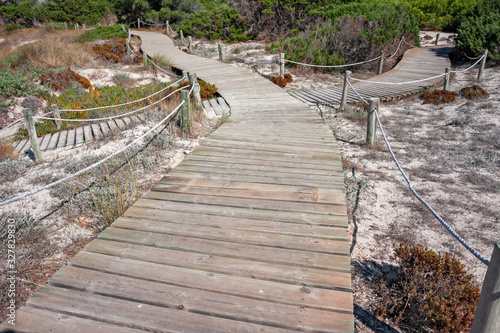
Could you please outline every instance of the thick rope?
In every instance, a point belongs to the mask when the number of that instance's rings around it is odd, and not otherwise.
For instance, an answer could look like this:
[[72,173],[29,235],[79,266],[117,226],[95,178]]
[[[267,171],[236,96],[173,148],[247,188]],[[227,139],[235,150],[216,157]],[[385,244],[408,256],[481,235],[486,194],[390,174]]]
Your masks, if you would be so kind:
[[[2,129],[0,129],[0,133],[6,130],[11,127],[17,123],[22,121],[23,120],[25,119],[23,118],[19,118]],[[48,112],[46,113],[45,113],[41,116],[45,116],[50,114],[53,112]]]
[[[125,113],[117,115],[106,117],[99,118],[83,119],[69,119],[63,118],[57,119],[57,120],[69,122],[88,122],[105,121],[123,117],[132,114],[142,111],[151,107],[163,101],[174,94],[175,93],[181,90],[185,89],[190,86],[184,86],[172,92],[168,95],[157,101],[144,107]],[[51,120],[56,120],[55,118],[43,117],[34,117],[34,119]]]
[[478,59],[482,57],[482,55],[475,57],[470,57],[464,52],[463,51],[463,55],[470,60],[474,60]]
[[397,55],[398,52],[401,46],[403,41],[404,41],[404,37],[402,37],[401,41],[400,41],[396,51],[395,50],[394,54],[387,58],[385,59],[390,59],[394,57],[396,55]]
[[361,62],[349,64],[339,65],[326,66],[320,65],[315,65],[297,62],[285,59],[284,61],[287,62],[295,64],[309,67],[322,68],[340,68],[345,67],[354,66],[371,62],[377,60],[381,58],[381,56],[378,56],[378,57],[368,60]]
[[146,25],[153,26],[165,26],[165,23],[158,23],[154,24],[145,22],[141,20],[140,21],[140,22]]
[[353,78],[350,78],[355,81],[372,83],[377,84],[397,85],[403,85],[416,83],[423,82],[429,80],[438,78],[447,74],[444,73],[442,74],[431,77],[426,78],[418,80],[403,82],[396,83],[394,82],[385,82],[377,81],[365,80]]
[[258,64],[275,64],[279,62],[277,60],[265,61],[254,61],[245,59],[235,55],[228,51],[224,49],[223,50],[224,52],[233,57],[247,64],[249,63]]
[[4,201],[0,202],[0,207],[22,199],[29,196],[33,195],[42,191],[53,187],[67,180],[71,179],[80,175],[102,164],[108,160],[118,155],[137,143],[165,122],[175,114],[181,107],[186,101],[182,101],[173,111],[160,122],[138,138],[129,144],[110,155],[99,161],[73,174],[58,180],[54,182],[34,190],[15,197]]
[[[388,141],[379,118],[378,114],[377,109],[374,110],[377,121],[379,127],[385,143],[397,167],[402,175],[409,186],[410,190],[414,195],[436,218],[448,231],[451,235],[455,237],[461,244],[485,265],[489,265],[489,261],[485,258],[476,250],[454,231],[452,227],[444,221],[438,213],[416,192],[411,182],[402,168],[391,147]],[[347,79],[347,81],[351,88],[356,94],[364,103],[369,104],[353,87]]]
[[451,73],[460,73],[465,72],[473,68],[474,67],[483,60],[484,56],[483,54],[474,64],[467,68],[463,70],[459,71],[451,71]]

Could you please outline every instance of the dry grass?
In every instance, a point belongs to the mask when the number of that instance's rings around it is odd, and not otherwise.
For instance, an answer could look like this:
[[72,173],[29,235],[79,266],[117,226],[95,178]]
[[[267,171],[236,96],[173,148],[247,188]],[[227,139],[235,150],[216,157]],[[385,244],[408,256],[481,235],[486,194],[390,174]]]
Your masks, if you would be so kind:
[[17,154],[14,153],[14,148],[11,142],[0,141],[0,162],[6,159],[10,159],[13,160],[17,159]]
[[50,38],[43,41],[25,45],[18,49],[18,58],[15,65],[24,65],[34,67],[48,67],[52,68],[74,66],[86,66],[94,60],[95,56],[89,46],[74,43],[69,44],[55,38]]

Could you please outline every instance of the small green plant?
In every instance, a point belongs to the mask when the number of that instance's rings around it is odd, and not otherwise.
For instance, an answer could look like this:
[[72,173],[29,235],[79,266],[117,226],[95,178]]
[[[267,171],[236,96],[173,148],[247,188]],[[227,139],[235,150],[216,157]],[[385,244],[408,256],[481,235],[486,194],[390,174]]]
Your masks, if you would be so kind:
[[18,29],[22,29],[26,27],[23,26],[15,23],[13,24],[9,24],[4,26],[4,28],[7,32],[8,34],[12,34],[13,31]]
[[127,33],[122,31],[121,25],[111,25],[107,26],[100,26],[94,29],[88,31],[79,36],[76,41],[80,43],[90,42],[96,40],[101,39],[105,40],[110,39],[117,37],[126,38],[128,37]]

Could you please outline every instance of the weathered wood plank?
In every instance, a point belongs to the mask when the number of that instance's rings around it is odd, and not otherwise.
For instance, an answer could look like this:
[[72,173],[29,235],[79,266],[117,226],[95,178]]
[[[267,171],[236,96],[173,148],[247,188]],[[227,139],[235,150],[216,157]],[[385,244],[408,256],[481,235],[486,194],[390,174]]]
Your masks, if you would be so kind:
[[92,129],[90,125],[87,125],[83,127],[84,137],[84,141],[86,144],[90,143],[94,141],[94,138],[92,134]]

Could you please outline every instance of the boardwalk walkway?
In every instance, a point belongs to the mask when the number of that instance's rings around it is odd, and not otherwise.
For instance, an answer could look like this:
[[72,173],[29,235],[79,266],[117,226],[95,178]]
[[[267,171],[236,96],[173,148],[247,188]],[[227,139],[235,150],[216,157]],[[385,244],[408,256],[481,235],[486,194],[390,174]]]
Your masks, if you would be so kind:
[[[25,332],[289,332],[295,331],[334,332],[354,332],[347,219],[341,160],[337,143],[331,132],[316,112],[257,74],[213,60],[188,55],[176,49],[167,36],[146,32],[134,32],[142,38],[142,47],[149,55],[162,54],[171,59],[175,66],[196,74],[201,78],[216,85],[231,108],[231,119],[212,134],[178,166],[61,269],[17,313],[16,329]],[[4,323],[2,329],[13,328]]]
[[[440,46],[411,49],[405,52],[402,60],[391,70],[378,76],[369,79],[366,81],[389,82],[393,83],[410,82],[430,78],[444,73],[446,68],[450,66],[449,54],[453,48],[449,45]],[[402,85],[397,85],[379,84],[367,82],[360,82],[352,81],[354,89],[366,100],[370,98],[379,98],[383,101],[395,99],[418,93],[427,88],[435,86],[443,83],[443,77]],[[296,98],[310,105],[315,105],[319,104],[333,106],[339,105],[342,97],[342,87],[332,87],[334,88],[291,92],[290,94]],[[359,97],[349,88],[348,98],[348,102],[359,101]]]

